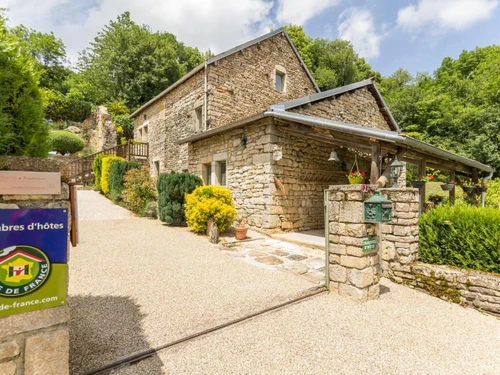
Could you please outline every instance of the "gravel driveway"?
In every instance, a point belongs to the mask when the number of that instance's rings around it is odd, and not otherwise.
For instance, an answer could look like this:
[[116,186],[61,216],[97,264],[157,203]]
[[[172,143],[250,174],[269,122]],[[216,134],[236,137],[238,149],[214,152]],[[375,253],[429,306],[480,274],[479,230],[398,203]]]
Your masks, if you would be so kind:
[[[299,276],[255,266],[223,253],[204,238],[190,233],[187,229],[166,227],[157,221],[132,217],[100,221],[97,212],[86,212],[91,206],[105,210],[105,199],[93,192],[79,191],[81,244],[71,251],[70,268],[71,348],[71,374],[78,374],[134,352],[151,348],[295,297],[313,285]],[[146,360],[112,372],[119,375],[164,374],[470,374],[500,374],[500,320],[438,299],[384,280],[380,300],[361,304],[333,294],[324,294],[164,351]]]

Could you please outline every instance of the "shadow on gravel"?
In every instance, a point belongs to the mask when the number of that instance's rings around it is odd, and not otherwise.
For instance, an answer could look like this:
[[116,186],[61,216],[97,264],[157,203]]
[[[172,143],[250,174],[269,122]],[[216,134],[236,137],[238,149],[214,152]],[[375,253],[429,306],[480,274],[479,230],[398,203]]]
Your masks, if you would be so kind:
[[[151,348],[143,333],[141,322],[144,315],[140,313],[140,308],[134,303],[133,299],[127,297],[101,296],[94,296],[81,295],[68,297],[68,305],[71,313],[70,328],[70,374],[78,375],[135,353],[147,350]],[[156,375],[163,374],[161,369],[163,364],[158,356],[154,355],[148,359],[148,374]],[[116,375],[120,370],[115,370]]]

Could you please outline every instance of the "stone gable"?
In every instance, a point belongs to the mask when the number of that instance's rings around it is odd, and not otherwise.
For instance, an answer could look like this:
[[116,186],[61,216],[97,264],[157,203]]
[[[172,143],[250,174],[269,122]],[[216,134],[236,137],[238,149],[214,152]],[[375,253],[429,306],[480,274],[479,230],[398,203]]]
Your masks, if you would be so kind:
[[372,94],[366,86],[362,88],[345,93],[296,108],[289,109],[289,111],[336,121],[355,124],[385,130],[392,130],[389,124],[382,113],[380,107]]

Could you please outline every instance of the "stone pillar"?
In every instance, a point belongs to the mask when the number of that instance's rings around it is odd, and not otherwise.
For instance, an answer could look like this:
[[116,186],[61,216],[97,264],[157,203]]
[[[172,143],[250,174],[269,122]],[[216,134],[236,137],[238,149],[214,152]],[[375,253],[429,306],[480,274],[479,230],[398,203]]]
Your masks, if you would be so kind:
[[[62,375],[69,374],[69,311],[66,305],[1,317],[0,318],[0,375]],[[63,182],[60,195],[0,195],[0,210],[4,209],[59,208],[69,208],[69,186]],[[20,157],[0,157],[0,165],[6,166],[9,170],[26,171],[54,172],[63,169],[60,160]]]
[[380,264],[379,265],[378,247],[368,252],[362,250],[362,241],[376,234],[376,225],[364,224],[364,202],[371,194],[376,186],[369,186],[368,193],[362,192],[362,185],[341,185],[330,187],[328,207],[329,216],[330,246],[330,288],[341,295],[352,297],[360,301],[365,301],[378,298],[379,294]]

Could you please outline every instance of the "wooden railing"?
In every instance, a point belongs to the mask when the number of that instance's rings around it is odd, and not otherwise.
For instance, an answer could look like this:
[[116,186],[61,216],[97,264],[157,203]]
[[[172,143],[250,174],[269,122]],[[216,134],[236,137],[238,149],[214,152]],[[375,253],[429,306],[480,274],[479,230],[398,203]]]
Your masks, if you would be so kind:
[[78,179],[79,177],[83,180],[87,174],[91,174],[93,171],[92,167],[95,157],[101,154],[118,156],[127,160],[138,159],[143,159],[147,162],[149,155],[149,143],[127,143],[129,144],[116,146],[75,160],[70,162],[66,165],[66,176],[70,179]]

